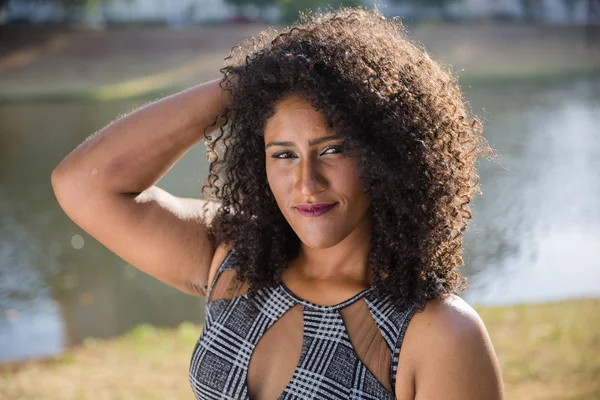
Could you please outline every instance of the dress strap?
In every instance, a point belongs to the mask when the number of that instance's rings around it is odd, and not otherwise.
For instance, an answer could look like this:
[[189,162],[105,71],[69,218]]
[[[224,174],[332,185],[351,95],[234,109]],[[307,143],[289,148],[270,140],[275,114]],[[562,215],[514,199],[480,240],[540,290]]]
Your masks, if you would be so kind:
[[400,352],[404,338],[405,334],[409,324],[417,310],[416,305],[411,305],[401,312],[398,313],[399,323],[397,335],[396,342],[393,349],[391,371],[391,380],[393,389],[395,390],[395,385],[398,368],[399,358]]
[[375,321],[378,326],[392,356],[391,361],[390,379],[392,387],[394,391],[400,351],[405,334],[409,324],[417,309],[415,305],[410,303],[401,305],[394,302],[389,294],[381,295],[382,294],[369,293],[366,298],[367,304]]
[[208,289],[206,297],[207,300],[210,299],[211,293],[213,289],[215,284],[219,278],[222,273],[222,272],[227,270],[232,269],[232,267],[230,263],[229,263],[231,256],[235,251],[235,247],[233,247],[229,252],[223,261],[218,268]]

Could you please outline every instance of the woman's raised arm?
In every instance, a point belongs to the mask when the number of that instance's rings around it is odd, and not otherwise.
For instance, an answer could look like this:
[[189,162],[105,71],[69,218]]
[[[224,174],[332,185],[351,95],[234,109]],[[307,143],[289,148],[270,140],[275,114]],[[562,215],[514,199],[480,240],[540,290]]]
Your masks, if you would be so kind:
[[[178,198],[153,185],[197,142],[203,139],[204,128],[214,122],[216,116],[223,113],[227,102],[227,94],[219,85],[220,79],[215,79],[147,105],[113,122],[86,140],[68,155],[52,172],[52,185],[58,202],[69,217],[84,230],[130,264],[156,278],[189,294],[203,295],[215,249],[210,245],[207,235],[206,222],[202,218],[203,199]],[[209,128],[207,132],[215,130],[224,120]]]

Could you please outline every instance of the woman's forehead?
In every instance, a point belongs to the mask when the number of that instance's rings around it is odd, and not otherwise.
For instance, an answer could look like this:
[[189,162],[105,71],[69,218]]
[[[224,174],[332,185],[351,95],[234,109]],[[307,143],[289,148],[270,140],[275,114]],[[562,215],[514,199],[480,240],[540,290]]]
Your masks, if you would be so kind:
[[332,135],[333,133],[329,128],[324,117],[319,111],[315,110],[311,104],[300,98],[287,98],[278,104],[273,115],[266,121],[264,137],[265,141],[283,138],[287,140],[297,140],[309,142],[308,140]]

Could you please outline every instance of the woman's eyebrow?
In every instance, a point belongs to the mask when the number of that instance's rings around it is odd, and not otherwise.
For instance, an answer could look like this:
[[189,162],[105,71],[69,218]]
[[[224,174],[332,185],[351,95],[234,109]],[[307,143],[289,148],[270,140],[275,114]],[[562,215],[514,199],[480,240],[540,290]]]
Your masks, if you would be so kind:
[[[309,146],[320,144],[324,142],[336,139],[340,139],[342,135],[330,135],[332,136],[328,136],[316,139],[309,140]],[[295,146],[295,143],[290,141],[272,141],[265,146],[265,150],[266,149],[272,146]]]

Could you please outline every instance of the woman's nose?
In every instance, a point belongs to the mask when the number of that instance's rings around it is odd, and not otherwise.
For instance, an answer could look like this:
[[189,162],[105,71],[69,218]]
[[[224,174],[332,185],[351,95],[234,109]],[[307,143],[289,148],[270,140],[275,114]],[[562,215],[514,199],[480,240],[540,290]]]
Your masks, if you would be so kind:
[[310,160],[306,160],[298,164],[298,168],[296,184],[303,196],[311,196],[326,190],[326,181],[322,175],[315,161]]

